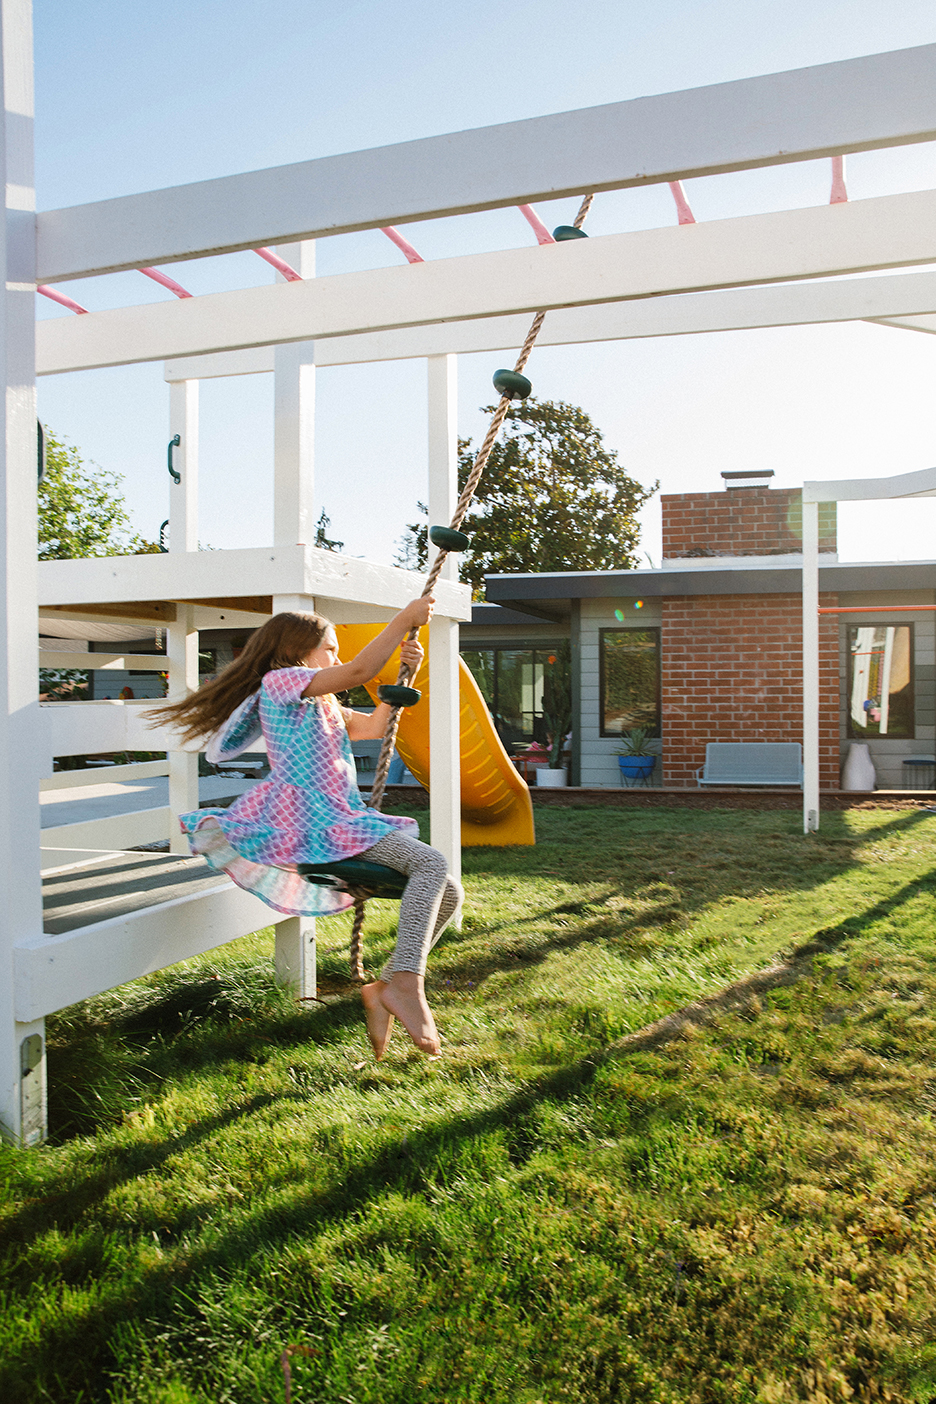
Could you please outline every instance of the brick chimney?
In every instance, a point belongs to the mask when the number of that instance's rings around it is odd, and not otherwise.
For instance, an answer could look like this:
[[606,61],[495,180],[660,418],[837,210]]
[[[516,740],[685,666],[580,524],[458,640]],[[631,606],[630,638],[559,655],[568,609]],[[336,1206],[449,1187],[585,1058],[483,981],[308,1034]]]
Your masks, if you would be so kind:
[[[802,551],[802,502],[800,489],[770,489],[764,480],[774,475],[770,470],[725,473],[726,490],[721,492],[670,494],[662,495],[663,562],[695,558],[799,555]],[[836,503],[819,506],[819,550],[823,553],[836,553]]]

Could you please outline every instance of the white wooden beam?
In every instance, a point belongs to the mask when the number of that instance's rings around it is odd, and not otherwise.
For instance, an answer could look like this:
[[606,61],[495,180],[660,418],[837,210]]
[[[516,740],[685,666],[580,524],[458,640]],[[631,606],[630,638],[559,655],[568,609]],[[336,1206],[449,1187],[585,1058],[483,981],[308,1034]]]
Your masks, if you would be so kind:
[[140,845],[164,841],[170,828],[171,812],[169,806],[155,806],[147,809],[67,824],[48,827],[42,830],[42,846],[65,849],[88,848],[126,850]]
[[127,601],[214,598],[230,596],[235,581],[239,596],[269,595],[277,590],[279,581],[301,579],[306,565],[301,547],[284,548],[251,548],[220,552],[204,551],[40,562],[39,567],[40,605],[103,604]]
[[[274,595],[302,595],[359,605],[366,610],[401,608],[421,590],[424,577],[392,566],[386,566],[305,545],[294,546],[52,561],[38,564],[41,605],[107,604],[138,600],[198,600],[228,597],[234,587],[245,596]],[[438,614],[457,619],[471,618],[470,587],[454,581],[439,581],[436,593]]]
[[43,321],[37,325],[37,356],[41,373],[46,374],[394,328],[531,312],[539,308],[573,307],[722,288],[797,281],[936,261],[936,191],[924,191],[840,204],[635,232],[236,291]]
[[59,936],[39,937],[20,943],[14,954],[16,1010],[18,1019],[33,1019],[222,945],[285,919],[255,897],[220,877],[218,887],[97,923]]
[[115,700],[102,700],[98,702],[55,703],[39,704],[34,744],[41,776],[53,774],[53,757],[113,752],[146,750],[153,751],[168,750],[174,743],[172,735],[166,727],[150,728],[142,715],[152,703]]
[[129,781],[168,776],[170,763],[158,760],[59,772],[40,780],[41,793],[77,788],[91,788]]
[[[537,346],[575,344],[803,324],[861,320],[936,333],[936,315],[882,316],[880,312],[932,306],[936,314],[936,272],[919,272],[900,275],[780,284],[665,296],[550,311],[538,338]],[[322,338],[314,343],[314,360],[318,367],[513,349],[523,344],[530,318],[524,315],[451,322],[339,337]],[[168,381],[273,373],[275,350],[272,346],[165,361],[163,374]]]
[[39,668],[50,670],[81,670],[86,671],[111,670],[124,671],[128,670],[161,672],[167,670],[167,661],[165,655],[151,654],[105,654],[99,653],[46,650],[39,648]]
[[926,46],[510,123],[45,212],[38,220],[39,282],[49,282],[248,248],[609,189],[614,189],[936,139],[936,45]]
[[817,503],[856,500],[881,500],[936,496],[936,467],[882,478],[803,482],[803,502]]
[[886,325],[931,334],[936,334],[936,316],[930,313],[925,315],[894,316],[876,317],[871,319],[882,325]]

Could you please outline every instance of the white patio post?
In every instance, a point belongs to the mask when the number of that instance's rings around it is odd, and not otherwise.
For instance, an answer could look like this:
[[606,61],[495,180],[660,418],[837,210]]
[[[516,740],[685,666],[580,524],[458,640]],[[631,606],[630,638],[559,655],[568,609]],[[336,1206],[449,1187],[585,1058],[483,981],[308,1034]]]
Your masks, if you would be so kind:
[[[171,464],[181,482],[170,481],[170,552],[174,554],[198,551],[198,486],[199,384],[196,379],[170,383],[170,439],[178,438],[180,443],[171,445]],[[176,608],[176,618],[167,628],[168,697],[178,701],[198,687],[198,635],[194,625],[193,606],[180,604]],[[177,749],[168,752],[169,772],[170,852],[188,854],[188,841],[179,828],[178,815],[196,810],[199,804],[197,752]]]
[[805,834],[819,829],[820,816],[819,777],[819,715],[820,699],[819,676],[819,647],[818,502],[806,500],[807,492],[804,484],[802,508],[803,520],[802,610],[803,615],[803,817]]
[[0,623],[0,881],[4,898],[0,910],[0,1124],[5,1135],[26,1146],[40,1143],[46,1123],[44,1020],[16,1021],[12,948],[42,933],[41,885],[38,870],[40,835],[39,784],[42,772],[38,701],[36,518],[37,443],[34,362],[35,207],[33,181],[33,108],[31,8],[29,0],[4,0],[0,17],[3,101],[2,153],[6,202],[2,239],[2,345],[6,382],[0,450],[2,466],[0,546],[5,604]]
[[[461,856],[459,696],[459,627],[457,621],[437,615],[429,625],[430,835],[431,844],[445,855],[452,875],[461,878]],[[457,357],[451,354],[427,357],[428,393],[429,482],[428,499],[430,525],[449,525],[458,497],[457,468]],[[457,579],[457,556],[448,556],[442,570],[442,579]]]
[[[309,544],[314,536],[313,507],[314,475],[314,415],[315,375],[313,342],[300,342],[277,346],[274,353],[275,382],[274,437],[274,545]],[[315,240],[279,246],[277,253],[305,279],[315,277]],[[287,280],[277,271],[276,282]]]
[[173,479],[170,483],[170,551],[198,551],[198,450],[199,420],[199,381],[187,380],[170,383],[170,438],[179,437],[180,443],[171,445],[171,466],[181,479],[177,485]]
[[[192,605],[176,604],[176,619],[170,623],[167,630],[168,680],[168,698],[173,701],[181,700],[198,687],[198,633],[194,623],[194,609]],[[194,812],[199,805],[198,776],[198,752],[176,749],[168,751],[169,772],[170,852],[178,854],[190,853],[187,839],[179,827],[178,815]]]
[[[315,368],[312,341],[276,346],[274,356],[274,545],[310,544],[313,538]],[[301,998],[316,998],[316,927],[314,918],[292,917],[278,923],[275,928],[275,965],[277,977]],[[277,247],[277,253],[305,279],[315,276],[315,241],[304,241]],[[314,597],[301,596],[274,596],[273,613],[289,610],[311,611],[315,608]],[[287,281],[278,272],[276,282]]]

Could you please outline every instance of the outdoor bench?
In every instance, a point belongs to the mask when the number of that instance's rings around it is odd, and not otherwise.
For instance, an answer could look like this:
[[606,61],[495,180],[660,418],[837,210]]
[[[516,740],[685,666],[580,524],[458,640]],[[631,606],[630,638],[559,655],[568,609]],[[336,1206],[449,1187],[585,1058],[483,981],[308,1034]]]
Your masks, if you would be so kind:
[[795,742],[777,743],[755,742],[711,742],[706,744],[706,758],[704,767],[696,772],[699,787],[716,785],[733,786],[802,786],[803,772],[801,743]]

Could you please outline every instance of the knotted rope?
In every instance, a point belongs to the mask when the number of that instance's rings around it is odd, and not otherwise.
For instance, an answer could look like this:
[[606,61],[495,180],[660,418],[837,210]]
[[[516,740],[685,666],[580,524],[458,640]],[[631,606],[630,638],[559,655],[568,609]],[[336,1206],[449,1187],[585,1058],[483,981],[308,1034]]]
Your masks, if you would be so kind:
[[[454,530],[459,530],[469,508],[511,404],[512,397],[504,393],[496,407],[489,427],[458,500],[449,526]],[[390,766],[395,748],[402,708],[396,705],[392,709],[384,735],[372,785],[369,806],[379,811],[382,805]],[[355,895],[350,951],[351,976],[361,982],[364,978],[362,933],[366,899],[363,895]],[[514,366],[514,374],[520,374],[524,370],[546,316],[545,309],[536,313]],[[432,594],[449,551],[443,548],[438,550],[420,597]],[[573,224],[576,229],[582,228],[594,198],[594,194],[587,194],[583,199]],[[397,681],[404,685],[410,683],[412,675],[409,669],[401,663]],[[418,627],[408,632],[407,641],[418,637]]]

